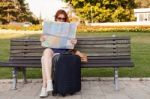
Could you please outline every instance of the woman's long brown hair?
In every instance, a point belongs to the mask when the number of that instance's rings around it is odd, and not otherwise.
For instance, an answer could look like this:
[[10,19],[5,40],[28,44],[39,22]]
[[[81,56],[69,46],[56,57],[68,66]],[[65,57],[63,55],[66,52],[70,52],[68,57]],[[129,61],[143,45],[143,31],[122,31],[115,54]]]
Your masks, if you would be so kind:
[[63,14],[64,15],[66,19],[65,18],[65,22],[69,22],[69,18],[65,10],[60,9],[60,10],[57,11],[55,15],[55,21],[56,21],[59,15],[59,14]]

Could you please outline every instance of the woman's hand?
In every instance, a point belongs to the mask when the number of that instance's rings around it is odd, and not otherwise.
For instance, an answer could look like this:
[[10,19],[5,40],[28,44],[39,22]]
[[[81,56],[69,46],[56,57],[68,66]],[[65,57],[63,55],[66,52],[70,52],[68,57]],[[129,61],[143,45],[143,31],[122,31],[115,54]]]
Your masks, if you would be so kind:
[[42,35],[41,34],[40,39],[41,42],[46,40],[47,36],[46,35]]
[[77,45],[77,39],[73,38],[72,40],[71,38],[71,43],[75,45],[76,43]]

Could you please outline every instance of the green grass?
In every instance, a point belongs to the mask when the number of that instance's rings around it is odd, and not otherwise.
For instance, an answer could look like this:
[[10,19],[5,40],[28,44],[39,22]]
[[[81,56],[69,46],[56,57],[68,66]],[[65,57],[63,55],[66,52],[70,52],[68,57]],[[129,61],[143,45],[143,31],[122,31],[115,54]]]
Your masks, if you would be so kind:
[[[150,33],[138,32],[107,32],[103,33],[78,33],[78,36],[110,36],[114,35],[119,36],[130,36],[131,38],[131,52],[132,60],[134,61],[135,65],[135,67],[131,68],[120,68],[119,71],[119,76],[124,77],[150,77],[150,51],[149,53],[150,47]],[[19,38],[26,36],[24,35],[22,34],[1,34],[0,41],[0,61],[7,61],[9,57],[9,39],[12,38]],[[92,69],[82,69],[82,76],[91,76],[98,77],[96,76],[105,77],[112,77],[113,75],[113,69],[109,68],[94,68]],[[30,78],[41,78],[41,69],[29,68],[27,70],[27,77]],[[11,75],[12,68],[5,68],[1,67],[0,70],[0,78],[9,78],[13,77]],[[35,35],[26,35],[27,36],[25,37],[32,37],[37,38],[40,36],[37,34]],[[19,77],[23,76],[21,75],[23,74],[19,73]]]

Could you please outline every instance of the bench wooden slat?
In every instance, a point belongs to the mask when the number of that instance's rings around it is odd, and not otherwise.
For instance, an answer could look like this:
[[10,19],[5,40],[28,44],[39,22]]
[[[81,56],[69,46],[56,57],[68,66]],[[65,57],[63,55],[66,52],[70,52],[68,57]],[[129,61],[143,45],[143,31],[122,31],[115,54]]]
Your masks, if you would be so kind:
[[[113,45],[111,46],[116,45],[126,45],[131,43],[126,43],[128,42],[124,43],[120,42],[121,43],[112,42],[114,43],[103,43],[99,41],[95,42],[97,43],[89,41],[83,41],[85,42],[81,41],[83,42],[79,41],[77,44],[77,46],[80,46],[87,45],[85,46],[90,45],[97,45],[104,46]],[[40,44],[39,40],[38,42],[33,42],[29,43],[31,42],[26,43],[24,42],[20,44],[20,42],[15,42],[17,43],[10,45],[13,46],[38,46],[38,48]]]
[[[106,63],[122,63],[130,61],[131,60],[123,60],[117,59],[119,60],[90,60],[89,59],[88,64],[91,63],[97,64]],[[33,59],[35,60],[14,60],[10,62],[15,63],[19,63],[22,64],[20,63],[25,64],[32,64],[37,63],[38,64],[42,62],[39,60]]]
[[15,50],[20,49],[20,50],[27,49],[36,49],[34,50],[39,49],[44,49],[40,46],[13,46],[12,45],[11,50]]
[[[88,49],[83,49],[79,51],[90,53],[121,53],[119,52],[124,53],[130,53],[130,49],[111,49],[107,50],[106,48],[106,51],[105,49],[97,50],[99,49],[94,49],[92,50],[94,52],[90,52],[91,50]],[[15,54],[20,53],[42,53],[43,50],[39,49],[39,50],[30,49],[32,50],[27,49],[24,49],[20,50],[12,50],[10,53],[14,54],[17,53]],[[104,52],[103,50],[105,50]]]
[[86,44],[90,45],[95,44],[99,45],[110,44],[127,44],[131,43],[127,40],[123,40],[119,41],[95,41],[97,42],[91,41],[80,41],[79,40],[78,45],[88,45]]
[[104,39],[104,41],[113,40],[129,40],[130,38],[131,37],[127,37],[123,36],[125,37],[78,37],[78,40],[88,40],[92,41],[93,40],[97,40],[95,41],[99,40],[103,41]]
[[[121,41],[123,40],[119,41],[84,41],[80,40],[76,43],[79,45],[94,45],[92,44],[97,45],[104,45],[111,44],[109,45],[118,44],[130,44],[130,41],[129,40],[125,40]],[[11,42],[11,45],[14,46],[26,45],[30,46],[31,45],[40,45],[41,44],[40,41],[35,41],[37,42],[33,41],[35,42],[30,41],[32,42],[21,42],[17,41],[19,42]]]
[[[127,62],[129,63],[125,62],[123,63],[109,63],[103,64],[105,63],[101,64],[97,63],[98,64],[94,63],[95,64],[91,63],[85,64],[83,62],[82,67],[83,68],[93,68],[106,67],[106,68],[109,67],[113,67],[111,68],[116,67],[122,67],[120,68],[127,67],[133,67],[134,66],[133,62]],[[41,63],[37,64],[27,64],[29,65],[25,64],[20,63],[22,64],[17,63],[19,64],[13,63],[9,63],[11,62],[5,63],[7,62],[4,63],[0,62],[1,66],[14,67],[22,67],[33,68],[37,68],[41,67]]]
[[[131,38],[127,36],[121,36],[123,37],[120,36],[118,37],[78,37],[78,40],[92,40],[90,41],[95,40],[106,40],[104,41],[111,40],[128,40]],[[35,42],[40,40],[38,39],[29,38],[25,39],[11,39],[12,43],[13,41],[26,42],[32,42],[30,41]]]
[[[103,60],[108,59],[106,60],[112,59],[116,60],[117,59],[125,59],[130,60],[130,56],[120,56],[114,57],[116,56],[112,57],[114,56],[101,56],[103,57],[97,56],[88,56],[88,60],[93,60],[91,59],[96,60]],[[40,61],[41,57],[37,56],[24,57],[20,56],[15,56],[17,57],[14,57],[10,60],[35,60],[33,59],[38,60]]]
[[94,47],[96,49],[104,49],[104,50],[108,48],[117,48],[115,49],[119,48],[117,49],[122,48],[126,48],[130,46],[128,45],[86,45],[80,46],[81,45],[77,46],[74,48],[81,49],[91,49],[92,51],[91,47]]
[[[92,54],[94,53],[90,54],[90,53],[86,55],[91,56],[119,56],[117,55],[122,56],[129,56],[131,54],[127,53],[116,53],[118,54],[114,53],[104,53]],[[37,56],[41,57],[42,55],[42,53],[21,53],[19,54],[12,54],[10,55],[11,57],[22,56],[28,57],[33,56]]]
[[25,54],[21,53],[22,54],[13,54],[9,55],[12,57],[21,56],[29,57],[32,56],[36,56],[41,57],[42,55],[42,53],[34,53],[30,54],[32,53]]
[[[130,52],[130,48],[129,47],[123,48],[125,47],[121,48],[117,47],[119,48],[97,48],[93,49],[89,48],[75,48],[82,51],[88,52],[92,51],[96,53],[110,52],[119,52],[123,51],[124,52],[125,51]],[[22,52],[40,52],[44,50],[44,48],[40,48],[36,47],[37,48],[33,47],[34,48],[29,47],[23,48],[24,47],[20,47],[14,48],[14,46],[11,50],[11,53]]]
[[30,50],[11,50],[10,54],[11,53],[12,54],[25,53],[31,53],[29,52],[34,53],[32,52],[42,53],[43,51],[43,49],[36,50],[32,49]]
[[39,41],[27,42],[25,42],[21,41],[23,42],[16,41],[12,41],[11,44],[11,46],[15,46],[26,45],[41,45],[41,42]]
[[[102,52],[106,53],[110,53],[113,52],[111,53],[120,52],[130,52],[130,49],[128,48],[124,48],[126,49],[123,48],[121,49],[104,49],[106,50],[100,49],[93,49],[93,52],[92,52],[88,49],[80,49],[81,52],[92,53],[102,53]],[[33,49],[29,50],[11,50],[10,54],[11,53],[12,54],[25,53],[30,53],[28,52],[34,53],[32,52],[42,53],[44,49],[38,49],[36,50]]]

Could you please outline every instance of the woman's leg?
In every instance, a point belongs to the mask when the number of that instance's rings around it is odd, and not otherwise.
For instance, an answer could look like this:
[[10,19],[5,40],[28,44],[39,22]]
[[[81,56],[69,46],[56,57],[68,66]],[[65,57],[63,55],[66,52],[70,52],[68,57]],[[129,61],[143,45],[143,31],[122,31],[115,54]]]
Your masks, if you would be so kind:
[[43,83],[42,87],[46,88],[46,84],[47,86],[46,81],[47,81],[45,72],[44,61],[43,63],[44,59],[43,55],[41,59],[42,69],[42,75]]
[[53,90],[52,83],[51,73],[52,63],[52,58],[54,53],[53,52],[51,49],[48,48],[43,51],[43,55],[41,59],[42,69],[42,74],[43,82],[42,89],[40,95],[40,97],[44,97],[48,96],[48,92]]
[[53,54],[54,54],[52,50],[48,48],[44,50],[42,58],[43,58],[42,62],[42,66],[44,73],[43,73],[45,77],[43,78],[47,78],[45,80],[47,81],[52,80],[51,75],[52,61]]

